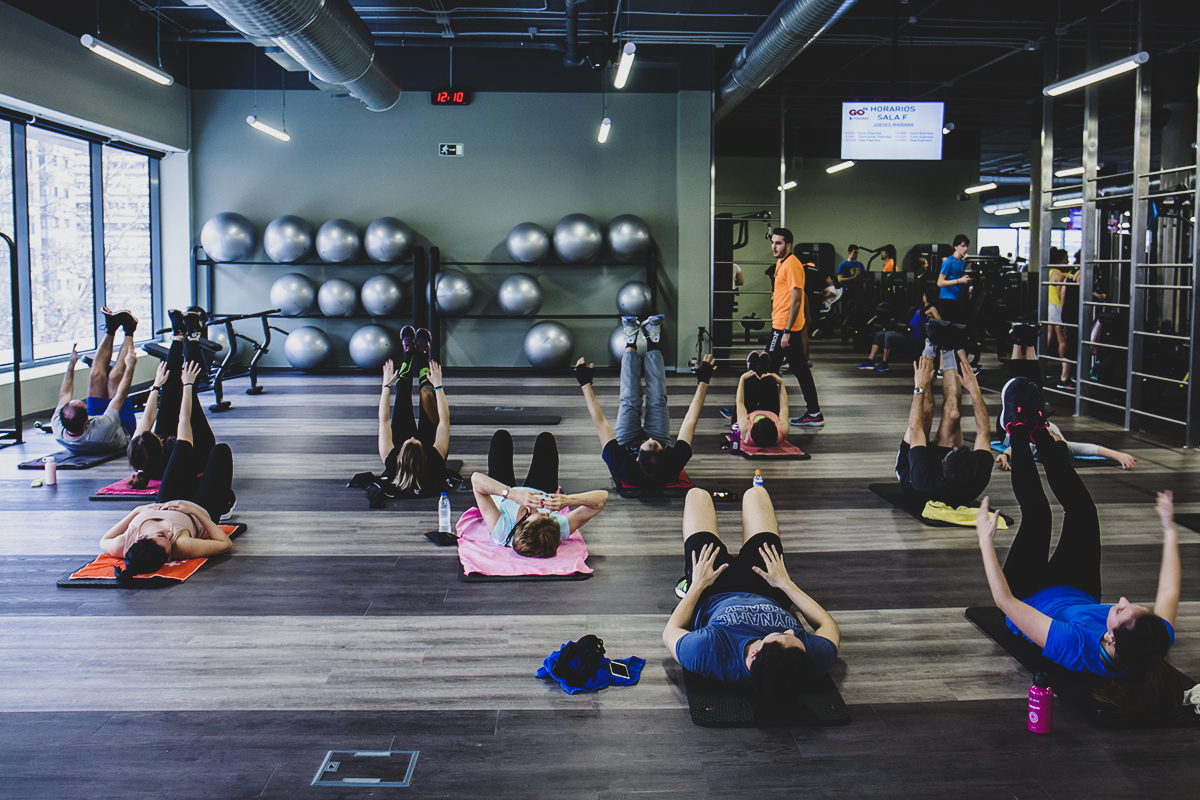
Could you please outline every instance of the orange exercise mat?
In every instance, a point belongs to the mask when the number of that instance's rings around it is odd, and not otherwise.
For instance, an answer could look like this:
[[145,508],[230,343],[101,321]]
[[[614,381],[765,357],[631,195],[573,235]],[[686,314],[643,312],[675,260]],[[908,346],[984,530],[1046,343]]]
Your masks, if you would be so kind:
[[[58,580],[57,585],[61,587],[110,587],[119,585],[115,577],[115,568],[123,566],[124,558],[101,553],[97,558],[75,571]],[[156,572],[137,576],[132,584],[126,584],[124,587],[173,585],[184,581],[196,572],[208,559],[204,557],[179,561],[169,562]],[[226,524],[220,526],[231,539],[242,532],[247,528],[244,524]]]

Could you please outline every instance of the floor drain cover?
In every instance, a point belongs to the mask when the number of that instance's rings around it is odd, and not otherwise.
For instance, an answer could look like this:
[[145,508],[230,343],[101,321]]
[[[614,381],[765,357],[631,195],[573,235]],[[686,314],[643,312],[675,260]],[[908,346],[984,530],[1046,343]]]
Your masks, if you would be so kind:
[[348,787],[353,786],[376,787],[409,787],[420,751],[366,751],[330,750],[327,754],[312,783],[313,786],[331,786]]

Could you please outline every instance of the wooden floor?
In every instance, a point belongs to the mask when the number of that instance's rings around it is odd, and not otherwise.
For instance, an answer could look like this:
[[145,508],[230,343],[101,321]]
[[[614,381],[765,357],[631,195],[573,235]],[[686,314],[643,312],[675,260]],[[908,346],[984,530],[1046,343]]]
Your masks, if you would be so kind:
[[[833,674],[854,715],[852,725],[836,729],[712,730],[691,724],[679,673],[659,640],[681,570],[680,501],[613,500],[584,530],[596,575],[583,583],[459,584],[453,548],[436,548],[420,534],[437,526],[434,503],[393,502],[385,512],[368,510],[363,492],[343,488],[350,474],[375,468],[376,377],[268,374],[263,395],[249,398],[232,386],[233,411],[211,417],[216,434],[235,450],[236,519],[250,526],[228,558],[214,560],[184,585],[157,591],[56,589],[55,579],[96,555],[99,536],[129,505],[87,501],[88,494],[126,474],[119,461],[83,472],[61,472],[57,488],[29,488],[36,473],[16,471],[17,462],[57,449],[50,437],[32,430],[27,444],[0,453],[0,798],[497,797],[609,798],[630,796],[713,797],[1194,798],[1200,781],[1200,736],[1194,731],[1107,732],[1090,727],[1059,702],[1052,736],[1039,737],[1024,731],[1028,674],[963,618],[963,608],[989,600],[973,529],[926,528],[867,491],[870,482],[894,480],[893,463],[911,397],[911,372],[860,373],[851,354],[824,343],[813,345],[826,428],[793,436],[813,460],[760,465],[779,514],[792,575],[841,623],[844,643]],[[1056,417],[1068,436],[1127,450],[1141,459],[1132,473],[1113,466],[1088,467],[1084,476],[1101,510],[1105,541],[1105,598],[1152,602],[1160,548],[1152,492],[1171,487],[1180,512],[1200,512],[1200,463],[1196,454],[1090,420]],[[453,409],[521,406],[558,414],[563,486],[570,492],[607,485],[597,440],[572,377],[451,378],[446,389]],[[612,657],[639,655],[648,661],[640,685],[573,697],[533,676],[544,655],[588,631],[602,636]],[[720,450],[721,407],[732,405],[733,377],[724,374],[712,387],[687,472],[704,489],[745,490],[756,465]],[[328,750],[419,750],[410,788],[310,787]],[[1173,663],[1200,676],[1200,536],[1181,528],[1185,581]],[[450,450],[469,471],[486,468],[487,426],[453,426]],[[695,385],[690,376],[669,379],[676,428]],[[994,505],[1019,517],[1006,474],[995,474],[990,490]],[[727,541],[739,539],[739,506],[718,506]],[[598,379],[600,402],[615,416],[617,379]],[[529,453],[538,429],[513,427],[518,453]],[[452,495],[456,516],[471,503],[467,493]]]

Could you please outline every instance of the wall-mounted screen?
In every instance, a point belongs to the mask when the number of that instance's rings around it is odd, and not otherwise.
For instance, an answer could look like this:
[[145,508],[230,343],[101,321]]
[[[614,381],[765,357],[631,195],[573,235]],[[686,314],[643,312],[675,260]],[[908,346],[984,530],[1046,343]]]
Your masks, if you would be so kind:
[[939,102],[843,102],[841,158],[847,160],[941,160],[942,147],[944,116],[944,103]]

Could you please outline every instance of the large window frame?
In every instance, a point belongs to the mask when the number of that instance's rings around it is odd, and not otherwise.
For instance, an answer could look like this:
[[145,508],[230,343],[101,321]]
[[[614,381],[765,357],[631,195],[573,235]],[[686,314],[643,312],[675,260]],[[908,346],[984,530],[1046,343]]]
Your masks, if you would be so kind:
[[[89,146],[90,176],[93,307],[93,324],[97,343],[104,336],[104,324],[101,308],[106,305],[106,271],[104,237],[104,190],[103,169],[105,148],[117,149],[146,157],[148,162],[150,289],[150,319],[140,324],[136,341],[140,343],[154,340],[162,319],[161,304],[162,271],[161,256],[160,163],[163,153],[135,146],[96,134],[0,108],[0,119],[9,122],[12,164],[13,231],[3,231],[16,241],[19,311],[15,318],[20,330],[20,353],[14,355],[23,367],[66,360],[66,355],[57,355],[35,358],[30,243],[27,135],[30,127],[37,127],[84,142]],[[14,365],[10,362],[0,364],[0,372],[10,372]]]

